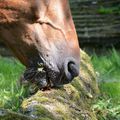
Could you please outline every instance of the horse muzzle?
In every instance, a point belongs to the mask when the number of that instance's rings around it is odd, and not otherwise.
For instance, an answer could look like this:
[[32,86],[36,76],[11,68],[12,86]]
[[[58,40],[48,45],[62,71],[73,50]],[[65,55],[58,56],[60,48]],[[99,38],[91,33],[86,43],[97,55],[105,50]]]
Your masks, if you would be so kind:
[[67,58],[63,63],[60,68],[59,66],[57,70],[53,69],[52,70],[47,67],[46,68],[46,73],[49,83],[53,86],[57,86],[67,84],[71,82],[74,78],[75,76],[76,78],[79,74],[79,69],[80,65],[79,61],[74,60],[76,59],[71,58]]
[[58,67],[52,68],[44,63],[44,61],[40,63],[38,63],[37,67],[33,67],[26,69],[25,74],[24,72],[24,76],[25,80],[36,83],[38,85],[40,89],[43,89],[49,87],[55,87],[70,83],[74,78],[75,77],[79,75],[79,61],[74,60],[76,59],[71,58],[67,58],[62,64],[60,68],[60,66],[57,68]]

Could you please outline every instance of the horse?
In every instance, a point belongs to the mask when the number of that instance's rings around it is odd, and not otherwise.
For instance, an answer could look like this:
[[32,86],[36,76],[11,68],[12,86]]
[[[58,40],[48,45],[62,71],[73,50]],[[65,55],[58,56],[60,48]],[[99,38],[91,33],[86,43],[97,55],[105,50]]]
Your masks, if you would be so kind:
[[47,84],[55,86],[70,83],[73,79],[75,77],[79,75],[80,62],[80,53],[79,44],[76,32],[74,23],[72,17],[68,0],[1,0],[0,3],[0,41],[1,39],[12,52],[13,52],[14,56],[18,58],[22,64],[26,66],[26,70],[24,74],[25,79],[30,79],[37,74],[33,71],[37,71],[39,67],[39,65],[44,65],[44,70],[47,77]]

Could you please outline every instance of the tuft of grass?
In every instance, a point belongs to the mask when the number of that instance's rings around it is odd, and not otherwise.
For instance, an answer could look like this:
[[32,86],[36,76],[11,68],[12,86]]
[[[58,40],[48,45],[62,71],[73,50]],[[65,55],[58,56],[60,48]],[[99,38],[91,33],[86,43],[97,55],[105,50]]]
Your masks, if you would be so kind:
[[14,111],[18,111],[18,110],[20,107],[21,102],[25,95],[26,94],[24,89],[21,85],[21,88],[18,84],[18,81],[20,77],[20,76],[24,69],[24,66],[19,62],[13,58],[9,59],[10,58],[4,58],[0,57],[0,107],[4,107],[4,108],[13,110]]
[[95,54],[95,55],[92,56],[92,62],[94,66],[94,67],[98,74],[98,78],[99,86],[101,93],[101,97],[97,100],[93,106],[93,110],[96,114],[97,115],[99,120],[120,120],[120,53],[118,52],[113,48],[111,51],[109,51],[107,55],[103,55],[99,56]]
[[93,55],[92,60],[92,62],[96,71],[100,74],[99,79],[100,82],[101,80],[107,82],[114,82],[112,81],[116,82],[120,82],[120,73],[119,75],[120,71],[120,53],[119,53],[114,49],[113,49],[106,55],[99,56],[95,55],[97,54]]
[[118,104],[112,103],[114,102],[110,99],[99,99],[96,104],[95,103],[92,107],[92,109],[96,114],[98,118],[98,120],[120,120],[120,104],[116,105]]

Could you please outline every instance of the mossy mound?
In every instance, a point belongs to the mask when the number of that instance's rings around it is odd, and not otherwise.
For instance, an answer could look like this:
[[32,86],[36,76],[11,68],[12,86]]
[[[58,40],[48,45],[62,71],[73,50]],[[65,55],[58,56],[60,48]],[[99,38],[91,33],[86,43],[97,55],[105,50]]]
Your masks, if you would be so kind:
[[[84,52],[81,49],[81,60],[80,75],[74,79],[72,83],[65,85],[62,87],[45,91],[39,91],[35,94],[30,97],[25,99],[22,104],[21,107],[22,114],[31,118],[31,119],[40,120],[97,120],[95,115],[90,108],[91,108],[91,104],[94,99],[99,92],[99,91],[96,80],[96,76],[94,70],[90,61],[90,57]],[[0,114],[0,119],[3,118]],[[9,120],[7,119],[1,119],[4,120]],[[23,120],[21,119],[23,118],[19,119],[17,120]],[[14,118],[14,113],[13,116]],[[8,119],[11,120],[13,119]]]
[[85,120],[83,119],[90,120],[96,120],[96,118],[95,116],[90,109],[91,102],[99,92],[96,81],[96,76],[93,68],[90,61],[90,57],[84,52],[81,49],[81,62],[80,73],[79,77],[75,78],[71,84],[64,85],[64,87],[53,89],[46,91],[38,91],[36,94],[25,100],[23,102],[21,106],[24,114],[28,115],[32,117],[52,120]]

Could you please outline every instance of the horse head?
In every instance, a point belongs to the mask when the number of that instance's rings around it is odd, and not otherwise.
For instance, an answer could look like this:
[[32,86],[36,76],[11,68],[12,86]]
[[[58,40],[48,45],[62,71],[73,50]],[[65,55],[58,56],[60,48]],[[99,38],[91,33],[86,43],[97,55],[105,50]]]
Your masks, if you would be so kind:
[[[21,18],[17,19],[15,22],[11,22],[12,24],[10,29],[6,31],[6,28],[1,28],[1,33],[4,40],[13,51],[20,61],[28,68],[37,66],[36,64],[40,63],[44,64],[47,76],[47,78],[51,81],[53,85],[57,85],[66,84],[70,82],[71,82],[74,77],[78,76],[79,72],[80,60],[80,53],[78,40],[74,24],[72,18],[69,5],[68,0],[23,0],[19,1],[15,0],[11,1],[12,0],[7,0],[11,2],[8,6],[10,6],[14,7],[17,12],[13,14],[18,14]],[[24,12],[19,13],[19,12],[24,10]],[[5,33],[9,35],[6,36]]]

